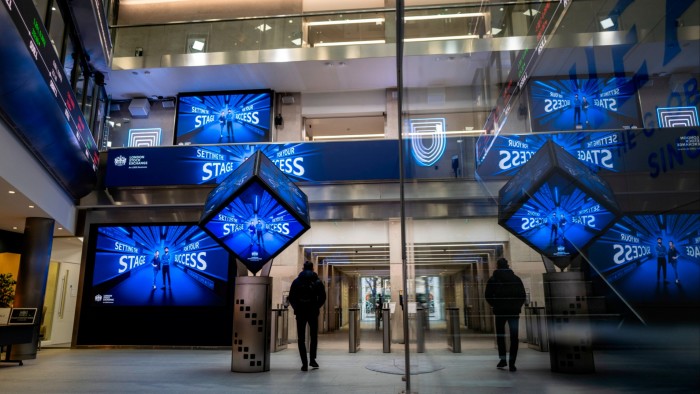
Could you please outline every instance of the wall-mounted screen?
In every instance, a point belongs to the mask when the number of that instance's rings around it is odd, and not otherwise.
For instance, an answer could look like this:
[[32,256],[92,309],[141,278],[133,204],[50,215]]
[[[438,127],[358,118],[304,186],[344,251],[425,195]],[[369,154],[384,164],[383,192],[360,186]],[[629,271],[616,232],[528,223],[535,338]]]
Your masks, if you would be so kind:
[[92,267],[85,283],[91,285],[88,289],[94,305],[115,306],[216,306],[225,304],[229,272],[229,253],[196,225],[140,225],[112,226],[98,226],[94,239],[94,251],[88,258],[88,265]]
[[532,78],[529,84],[529,104],[532,130],[537,132],[542,131],[558,131],[582,129],[587,130],[618,129],[642,126],[641,115],[635,82],[632,78],[610,76],[595,78],[582,77],[546,78]]
[[175,144],[209,144],[269,142],[272,120],[273,92],[269,90],[255,90],[253,91],[232,91],[180,93],[178,97],[175,130]]
[[659,321],[666,323],[672,321],[698,318],[697,312],[692,312],[689,308],[700,310],[700,213],[642,214],[624,216],[613,226],[587,248],[586,254],[587,260],[592,268],[592,277],[598,293],[605,294],[612,312],[618,310],[622,313],[633,311],[644,320]]

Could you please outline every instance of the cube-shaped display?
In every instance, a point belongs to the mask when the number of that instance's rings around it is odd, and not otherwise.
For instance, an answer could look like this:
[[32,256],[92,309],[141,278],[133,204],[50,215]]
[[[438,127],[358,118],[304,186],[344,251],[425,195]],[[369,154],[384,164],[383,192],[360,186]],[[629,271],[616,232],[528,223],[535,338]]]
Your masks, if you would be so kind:
[[256,273],[269,261],[310,228],[307,196],[261,152],[257,151],[236,169],[218,186],[209,194],[199,222],[199,226],[238,258],[251,272]]
[[604,180],[554,142],[548,141],[499,192],[499,224],[545,256],[555,259],[575,256],[584,247],[615,223],[621,214],[612,191]]

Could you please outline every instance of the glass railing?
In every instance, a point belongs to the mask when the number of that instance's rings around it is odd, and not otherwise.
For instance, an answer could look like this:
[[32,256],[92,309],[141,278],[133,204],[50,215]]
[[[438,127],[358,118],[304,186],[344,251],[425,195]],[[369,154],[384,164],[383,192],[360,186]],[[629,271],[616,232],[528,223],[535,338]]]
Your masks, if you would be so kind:
[[[184,22],[146,25],[112,25],[114,57],[158,56],[197,53],[227,52],[351,45],[395,43],[395,12],[389,9],[315,14],[307,14],[227,20]],[[555,6],[560,1],[537,2],[409,8],[405,12],[405,42],[526,36],[531,34],[531,28],[543,4],[550,3]],[[568,27],[569,32],[583,32],[591,29],[590,24]],[[615,30],[618,25],[613,25],[608,29]]]

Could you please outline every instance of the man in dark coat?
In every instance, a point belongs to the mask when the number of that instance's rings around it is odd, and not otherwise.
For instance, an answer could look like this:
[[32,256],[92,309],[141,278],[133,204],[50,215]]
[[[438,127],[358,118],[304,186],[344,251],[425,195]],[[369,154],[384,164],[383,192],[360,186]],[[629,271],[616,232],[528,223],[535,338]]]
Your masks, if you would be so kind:
[[[518,336],[519,316],[526,297],[524,286],[520,278],[514,274],[512,270],[508,268],[508,261],[504,258],[500,258],[497,262],[497,268],[489,279],[486,286],[485,295],[486,301],[492,306],[495,317],[495,326],[497,338],[498,352],[500,360],[497,366],[500,369],[509,366],[509,371],[517,371],[515,365],[518,349]],[[509,362],[506,362],[505,329],[505,323],[508,323],[510,334],[510,347]]]
[[[294,310],[296,318],[298,338],[298,346],[302,364],[301,371],[307,371],[309,365],[313,368],[320,368],[316,361],[317,352],[318,322],[319,311],[326,301],[326,295],[325,288],[318,276],[313,270],[313,263],[306,261],[303,270],[291,284],[288,300]],[[305,342],[307,323],[309,327],[310,341],[310,360],[307,359],[306,345]]]

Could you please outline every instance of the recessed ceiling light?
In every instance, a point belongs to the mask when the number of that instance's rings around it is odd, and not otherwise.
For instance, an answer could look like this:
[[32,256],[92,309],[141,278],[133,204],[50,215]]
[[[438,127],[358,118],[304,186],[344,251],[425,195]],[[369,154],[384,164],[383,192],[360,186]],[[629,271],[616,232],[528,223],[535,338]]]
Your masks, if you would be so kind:
[[27,207],[31,208],[35,208],[35,206],[34,205],[30,205]]
[[63,227],[58,227],[58,230],[63,230]]
[[192,49],[199,51],[202,51],[204,48],[205,44],[204,42],[199,40],[195,40],[192,45]]
[[17,230],[19,228],[17,226],[13,226],[12,228],[13,230]]
[[13,190],[9,190],[8,193],[10,194],[14,194],[17,193]]
[[600,21],[600,23],[603,29],[607,29],[614,26],[614,23],[610,17]]

